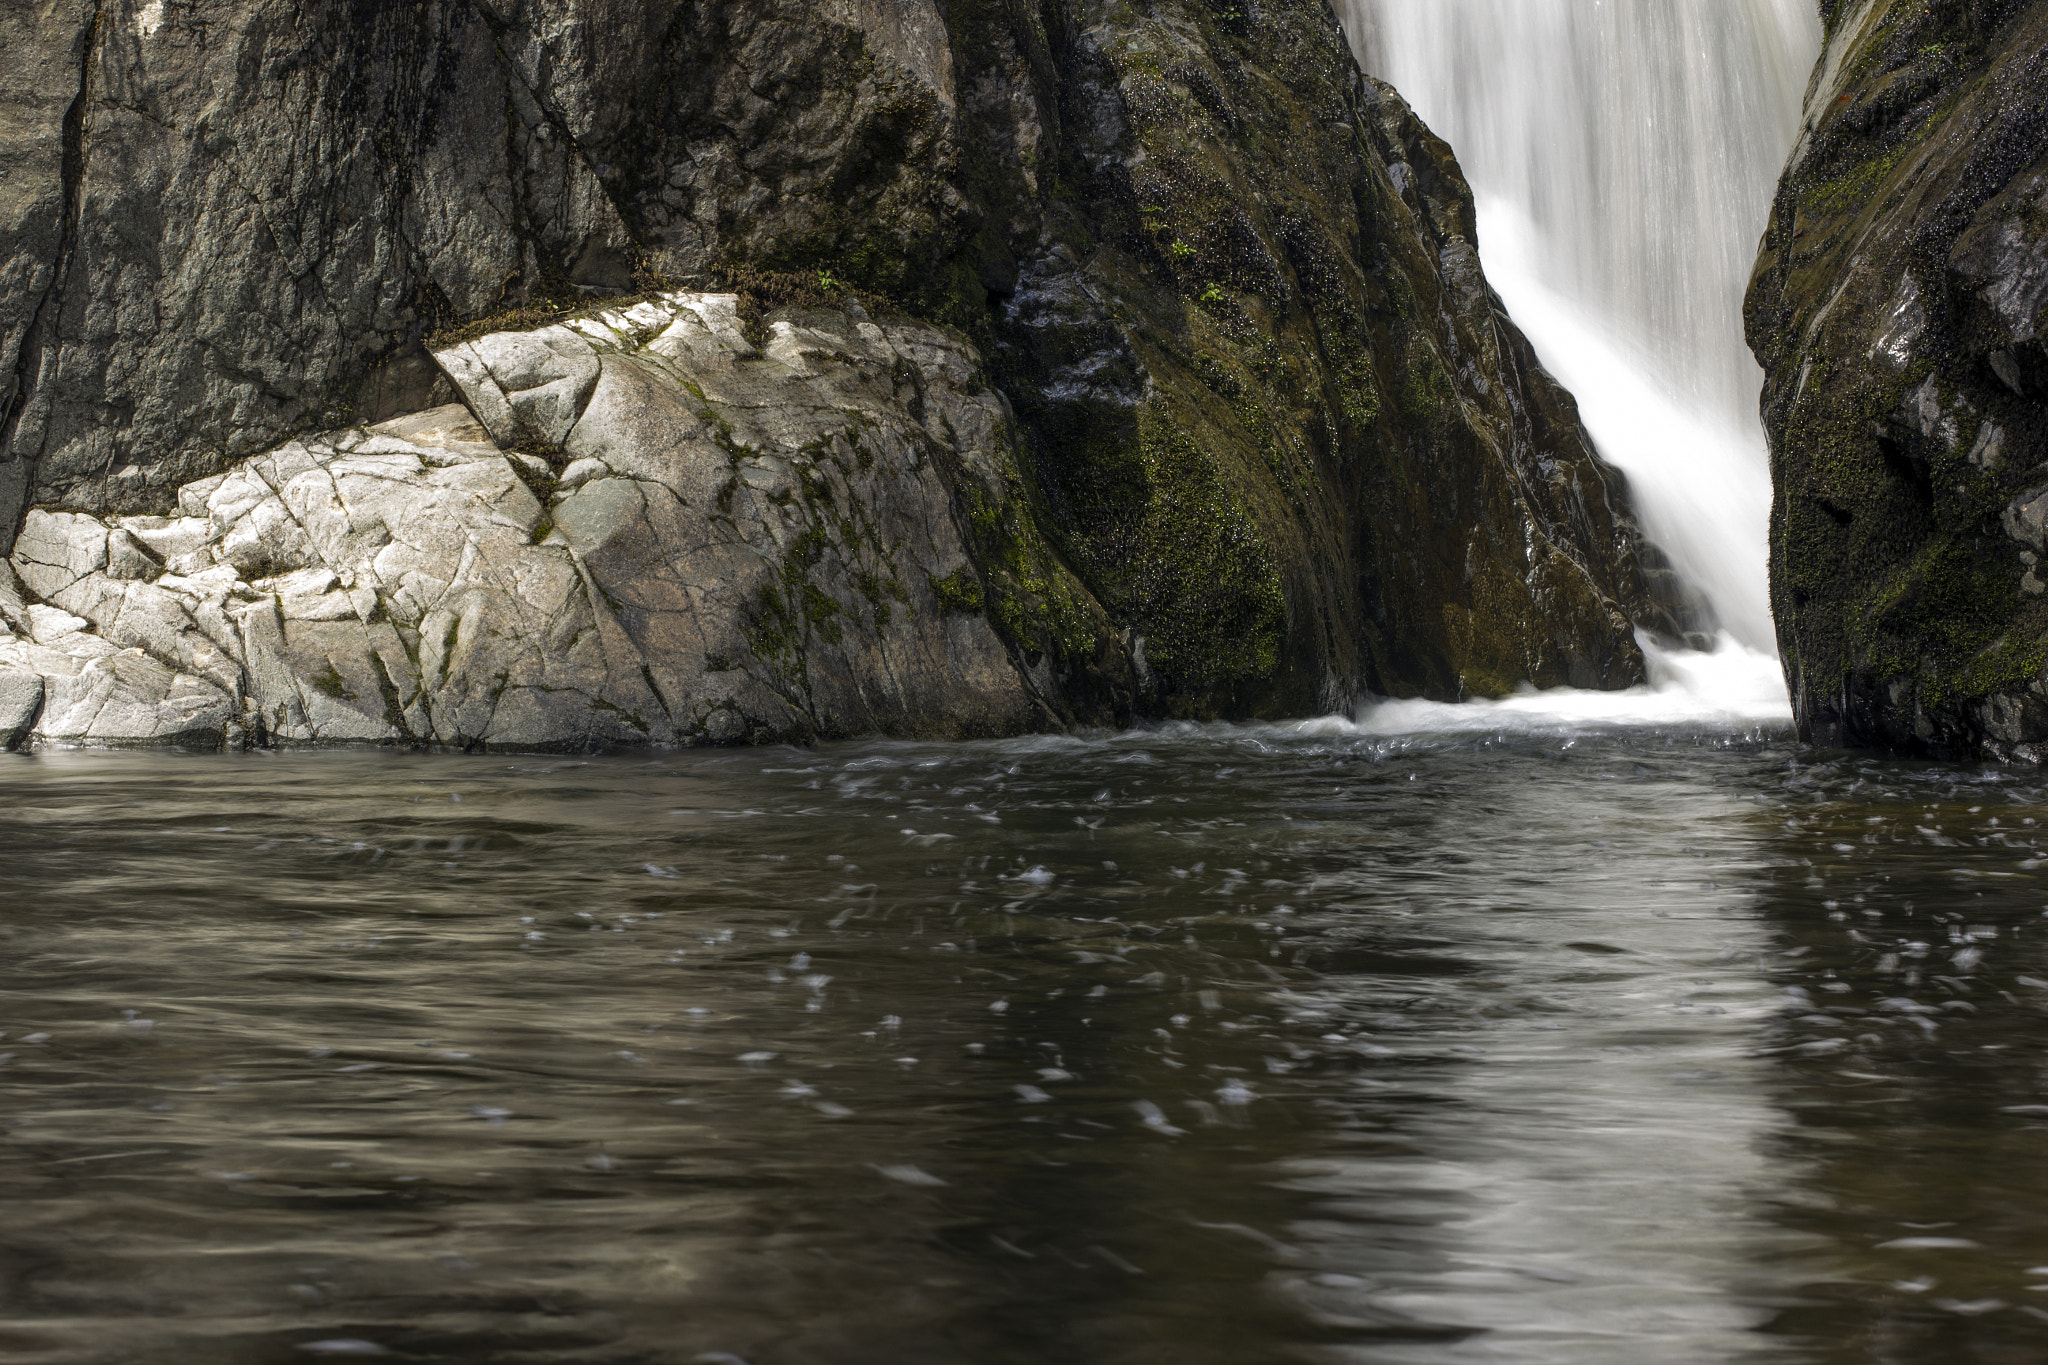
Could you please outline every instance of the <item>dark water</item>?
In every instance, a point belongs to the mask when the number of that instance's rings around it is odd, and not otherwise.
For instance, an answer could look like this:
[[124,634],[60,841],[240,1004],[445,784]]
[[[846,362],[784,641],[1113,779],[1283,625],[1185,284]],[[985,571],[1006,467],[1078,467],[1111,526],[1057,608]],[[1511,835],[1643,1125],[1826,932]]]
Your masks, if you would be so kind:
[[2048,1357],[2048,897],[2037,869],[2048,791],[2032,777],[1827,757],[1770,737],[1637,732],[1389,739],[1324,727],[1177,731],[966,746],[883,744],[576,760],[343,754],[219,757],[61,753],[0,762],[0,1358],[12,1362],[289,1362],[364,1354],[458,1362],[1415,1362],[2034,1362]]

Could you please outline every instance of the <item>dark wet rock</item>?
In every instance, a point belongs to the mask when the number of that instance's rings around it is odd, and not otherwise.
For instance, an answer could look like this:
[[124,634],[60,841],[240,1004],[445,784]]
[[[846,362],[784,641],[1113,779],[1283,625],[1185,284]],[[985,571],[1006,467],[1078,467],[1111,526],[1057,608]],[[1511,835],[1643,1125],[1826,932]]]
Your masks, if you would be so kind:
[[1320,5],[1262,7],[1248,39],[1204,25],[1109,18],[1071,34],[1061,108],[1077,194],[1046,208],[1047,248],[1025,259],[994,331],[997,374],[1027,430],[1050,533],[1112,615],[1142,641],[1161,710],[1197,715],[1332,708],[1362,690],[1453,699],[1502,693],[1523,682],[1618,688],[1644,678],[1632,623],[1676,634],[1675,597],[1648,587],[1619,476],[1596,458],[1571,399],[1541,367],[1487,284],[1479,260],[1470,191],[1449,147],[1430,133],[1390,87],[1358,74]]
[[40,675],[15,671],[0,671],[0,748],[15,749],[28,742],[33,732],[34,723],[40,714],[44,696],[44,685]]
[[1763,402],[1776,486],[1771,542],[1774,613],[1801,734],[1816,742],[1958,757],[1988,756],[2037,762],[2048,756],[2048,601],[2039,567],[2048,519],[2048,142],[2048,4],[1874,1],[1827,6],[1828,35],[1798,143],[1782,183],[1746,305],[1750,344],[1768,373]]
[[[524,636],[491,703],[422,684],[417,710],[397,676],[349,675],[335,651],[393,659],[399,618],[229,624],[241,679],[201,664],[199,643],[157,628],[152,657],[247,701],[266,733],[522,743],[841,733],[974,733],[1143,716],[1286,715],[1341,704],[1362,693],[1496,695],[1524,683],[1622,687],[1643,677],[1636,628],[1675,633],[1686,624],[1669,576],[1633,529],[1620,479],[1595,457],[1571,400],[1542,369],[1484,281],[1469,195],[1451,152],[1389,90],[1358,72],[1325,1],[507,0],[367,9],[275,0],[50,5],[0,16],[0,98],[20,131],[0,149],[0,524],[88,513],[107,533],[96,592],[180,576],[184,505],[209,480],[285,481],[220,532],[215,567],[253,588],[312,564],[283,519],[296,463],[365,459],[349,434],[464,402],[495,452],[399,482],[432,508],[479,496],[446,486],[467,463],[508,469],[541,518],[527,531],[648,589],[593,613],[589,639],[608,641],[603,666],[553,656],[583,634]],[[745,555],[694,543],[702,557],[658,572],[644,527],[704,493],[711,464],[677,455],[696,416],[672,388],[636,421],[657,338],[597,343],[569,322],[606,305],[624,317],[684,289],[737,300],[689,346],[721,377],[772,359],[797,377],[770,394],[722,398],[740,448],[833,451],[816,497],[861,497],[870,527],[830,526],[832,601],[947,626],[877,674],[829,661],[836,644],[794,603],[776,647],[758,623],[740,692],[708,710],[698,598],[766,600]],[[849,483],[833,462],[855,450],[838,414],[876,402],[903,461],[930,440],[930,463]],[[792,457],[739,478],[745,497],[813,507]],[[602,698],[618,721],[554,722],[539,698]],[[331,663],[359,723],[305,672]],[[168,610],[147,593],[122,591],[138,621]],[[881,646],[900,621],[874,626],[847,658]],[[504,698],[526,696],[532,723],[502,721]]]

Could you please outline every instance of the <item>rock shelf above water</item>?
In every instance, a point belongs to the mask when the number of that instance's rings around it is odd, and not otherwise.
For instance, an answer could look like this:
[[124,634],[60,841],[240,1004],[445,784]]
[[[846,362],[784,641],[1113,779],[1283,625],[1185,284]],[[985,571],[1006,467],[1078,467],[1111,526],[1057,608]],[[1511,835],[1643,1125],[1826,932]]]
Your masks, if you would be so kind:
[[0,729],[54,743],[386,742],[549,748],[802,738],[878,731],[958,737],[1056,726],[1072,714],[1051,671],[1016,660],[959,583],[977,583],[967,549],[969,507],[1002,508],[1015,494],[1006,409],[967,348],[932,327],[820,311],[774,321],[759,348],[741,333],[733,295],[674,293],[536,332],[490,334],[439,356],[466,400],[369,426],[305,437],[179,490],[177,515],[112,517],[34,510],[16,544],[11,567],[40,605],[0,602],[14,636],[0,648]]

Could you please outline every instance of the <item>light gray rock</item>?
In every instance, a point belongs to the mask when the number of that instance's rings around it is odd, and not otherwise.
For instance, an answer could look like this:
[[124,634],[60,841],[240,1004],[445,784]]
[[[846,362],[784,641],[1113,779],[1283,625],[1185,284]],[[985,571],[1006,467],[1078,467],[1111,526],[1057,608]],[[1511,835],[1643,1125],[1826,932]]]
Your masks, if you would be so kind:
[[508,446],[528,441],[560,447],[599,378],[600,360],[589,342],[567,327],[551,326],[534,332],[493,334],[439,353],[436,357],[495,441]]
[[29,739],[34,723],[42,709],[44,690],[43,680],[38,674],[9,668],[0,670],[0,749],[11,750],[18,748]]
[[26,609],[28,627],[25,633],[34,644],[55,648],[58,643],[87,629],[90,624],[87,620],[56,608],[36,603]]
[[13,735],[7,747],[17,747],[26,739],[60,745],[174,745],[203,748],[218,748],[235,709],[230,694],[215,683],[182,671],[140,647],[126,648],[90,630],[88,620],[42,603],[25,609],[32,635],[0,641],[0,701],[0,728],[12,720],[31,726],[28,736]]
[[107,527],[91,515],[31,511],[16,542],[11,562],[22,581],[37,597],[51,601],[88,579],[98,576],[107,566]]
[[[597,314],[576,324],[600,372],[560,449],[566,475],[551,511],[555,526],[616,610],[616,619],[660,696],[680,700],[674,720],[682,732],[722,738],[739,723],[748,734],[999,733],[1044,725],[1051,713],[982,616],[950,620],[932,584],[972,570],[958,494],[1000,500],[1004,476],[1015,477],[1006,405],[982,380],[974,353],[935,328],[815,309],[771,320],[764,349],[741,335],[732,296],[674,295],[663,304]],[[474,369],[449,367],[468,397]]]
[[15,634],[24,634],[28,631],[26,609],[21,587],[10,562],[0,561],[0,631]]
[[118,526],[141,543],[158,559],[168,564],[176,571],[185,572],[204,566],[203,562],[190,558],[207,543],[211,527],[205,519],[194,517],[171,518],[146,516],[120,518]]
[[[983,614],[961,609],[940,584],[972,598],[971,509],[1007,503],[1018,481],[1008,412],[966,344],[933,327],[818,310],[772,317],[762,349],[741,334],[733,297],[680,292],[533,333],[488,335],[442,353],[447,375],[466,402],[288,442],[178,490],[179,517],[118,519],[39,509],[28,514],[12,563],[36,601],[18,610],[24,637],[0,646],[0,668],[37,680],[36,739],[52,743],[188,743],[247,730],[275,743],[386,743],[552,749],[862,734],[994,735],[1061,723],[1052,673],[1015,656]],[[510,452],[493,441],[471,411],[493,413]]]
[[218,748],[234,708],[228,695],[203,680],[176,672],[138,648],[92,657],[66,656],[79,662],[75,673],[56,668],[43,674],[44,705],[34,733],[49,743],[113,746],[160,745]]

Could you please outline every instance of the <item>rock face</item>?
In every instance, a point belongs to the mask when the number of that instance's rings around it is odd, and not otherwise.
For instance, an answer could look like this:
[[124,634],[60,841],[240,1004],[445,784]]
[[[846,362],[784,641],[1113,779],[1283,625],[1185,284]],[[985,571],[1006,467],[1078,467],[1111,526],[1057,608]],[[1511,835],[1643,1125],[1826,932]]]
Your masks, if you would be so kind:
[[1780,643],[1802,736],[1821,744],[1880,747],[1945,757],[2048,758],[2048,600],[2041,556],[2048,553],[2048,97],[2048,3],[1845,1],[1823,5],[1828,37],[1746,304],[1749,343],[1768,373],[1762,408],[1773,454],[1772,581]]
[[[1008,412],[962,344],[933,327],[818,310],[773,319],[759,348],[739,330],[735,296],[679,293],[534,332],[489,334],[440,356],[467,402],[294,441],[178,490],[177,516],[109,516],[31,510],[11,562],[38,605],[5,609],[20,637],[0,644],[0,725],[48,742],[384,742],[533,749],[889,733],[958,739],[1099,719],[1084,694],[1078,711],[1045,665],[1019,667],[990,623],[969,546],[976,516],[1001,517],[1020,495]],[[1104,674],[1129,670],[1101,611],[1042,549],[1015,547],[1042,609],[1100,643]]]
[[[1627,517],[1624,490],[1483,279],[1468,190],[1449,149],[1353,62],[1325,0],[997,3],[861,0],[440,0],[416,6],[53,0],[0,14],[0,540],[14,529],[27,600],[89,623],[73,636],[144,652],[170,675],[118,684],[159,709],[213,687],[239,726],[280,739],[579,744],[854,733],[983,734],[1130,717],[1301,714],[1378,692],[1453,698],[1537,685],[1626,686],[1643,678],[1634,630],[1680,631],[1683,600]],[[40,734],[58,736],[54,655],[25,616],[5,665],[43,678]],[[167,593],[191,624],[143,641],[107,611],[169,612]]]

